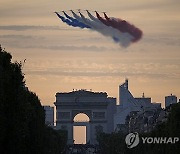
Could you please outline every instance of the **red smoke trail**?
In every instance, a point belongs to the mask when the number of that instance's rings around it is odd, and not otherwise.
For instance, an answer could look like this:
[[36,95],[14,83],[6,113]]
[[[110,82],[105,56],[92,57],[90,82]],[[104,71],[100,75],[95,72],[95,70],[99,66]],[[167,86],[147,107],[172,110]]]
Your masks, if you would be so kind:
[[119,30],[120,30],[120,31],[125,33],[126,32],[133,36],[135,38],[131,41],[135,42],[141,39],[143,33],[142,32],[139,28],[137,28],[133,25],[124,20],[123,20],[116,18],[109,18],[106,14],[105,12],[104,15],[105,19],[103,18],[96,12],[96,15],[99,20],[103,23],[108,26],[110,26]]

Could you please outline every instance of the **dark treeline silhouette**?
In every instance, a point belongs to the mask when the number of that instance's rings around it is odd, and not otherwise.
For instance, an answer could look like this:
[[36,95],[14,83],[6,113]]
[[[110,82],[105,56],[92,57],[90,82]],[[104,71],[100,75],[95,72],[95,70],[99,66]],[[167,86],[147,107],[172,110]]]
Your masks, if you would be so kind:
[[[118,132],[118,133],[107,134],[103,133],[97,135],[97,140],[98,140],[101,151],[102,154],[175,154],[180,152],[180,141],[174,144],[169,143],[167,144],[143,144],[142,141],[135,147],[131,149],[128,149],[126,144],[125,142],[125,138],[127,134],[123,134],[122,132]],[[165,122],[158,125],[153,131],[149,133],[139,134],[140,138],[143,137],[179,137],[180,139],[180,103],[176,103],[178,104],[171,105],[167,110],[169,110],[168,120]]]
[[40,101],[35,93],[31,92],[25,86],[24,74],[22,72],[22,62],[11,62],[12,57],[10,53],[6,52],[0,45],[0,154],[57,154],[61,153],[66,145],[67,139],[67,132],[63,131],[57,131],[45,125],[45,113]]

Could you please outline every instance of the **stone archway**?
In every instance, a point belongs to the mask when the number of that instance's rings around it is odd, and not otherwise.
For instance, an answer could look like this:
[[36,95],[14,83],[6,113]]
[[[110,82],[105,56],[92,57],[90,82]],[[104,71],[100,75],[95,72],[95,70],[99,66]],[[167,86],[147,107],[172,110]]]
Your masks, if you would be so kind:
[[112,98],[107,98],[107,93],[99,92],[95,92],[83,90],[77,90],[79,91],[74,91],[67,93],[57,93],[56,96],[56,100],[55,104],[56,108],[56,117],[57,115],[56,122],[56,128],[59,129],[66,129],[68,132],[68,144],[73,144],[73,126],[76,125],[86,125],[86,123],[76,123],[74,122],[74,118],[77,114],[82,113],[86,114],[89,118],[89,124],[88,128],[89,134],[88,138],[90,142],[90,144],[97,144],[96,137],[97,130],[103,130],[104,132],[108,132],[108,122],[109,120],[111,124],[112,122],[113,116],[112,112],[108,112],[108,106],[111,102],[112,105]]

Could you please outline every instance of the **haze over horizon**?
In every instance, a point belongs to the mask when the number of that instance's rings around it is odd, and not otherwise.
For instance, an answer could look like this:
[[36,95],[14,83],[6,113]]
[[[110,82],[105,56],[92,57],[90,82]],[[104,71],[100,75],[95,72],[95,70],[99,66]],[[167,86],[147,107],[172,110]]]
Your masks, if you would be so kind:
[[[32,1],[14,0],[8,0],[4,1],[0,0],[0,43],[7,51],[12,53],[14,61],[21,61],[27,59],[23,69],[25,76],[27,85],[29,89],[37,93],[43,105],[52,105],[55,100],[55,96],[56,92],[67,92],[73,89],[91,89],[94,91],[105,91],[110,96],[118,98],[118,86],[124,82],[125,78],[129,78],[129,89],[135,97],[141,97],[144,91],[146,97],[152,97],[152,102],[160,102],[164,104],[164,97],[172,93],[180,98],[180,51],[180,33],[179,29],[180,25],[180,2],[177,0],[154,0],[150,1],[138,0],[134,1],[128,0],[125,1],[121,0],[93,0],[89,1],[79,0],[57,0],[53,1],[47,0]],[[72,9],[83,9],[96,10],[100,12],[106,11],[109,16],[121,18],[126,20],[140,28],[144,34],[142,39],[138,42],[126,48],[122,48],[109,39],[89,30],[68,27],[59,20],[53,12]]]

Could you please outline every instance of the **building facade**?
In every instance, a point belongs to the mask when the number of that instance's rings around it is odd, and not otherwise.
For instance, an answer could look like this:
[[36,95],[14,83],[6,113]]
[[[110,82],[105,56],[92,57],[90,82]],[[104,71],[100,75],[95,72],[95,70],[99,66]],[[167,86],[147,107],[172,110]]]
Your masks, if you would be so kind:
[[161,108],[160,103],[151,103],[151,98],[147,97],[144,96],[144,92],[142,97],[136,98],[133,96],[129,90],[128,80],[126,79],[124,83],[119,86],[119,105],[117,105],[117,111],[115,115],[114,116],[114,125],[115,131],[122,130],[128,130],[125,128],[127,117],[132,113],[143,113],[147,111],[154,110],[158,110],[156,109]]

